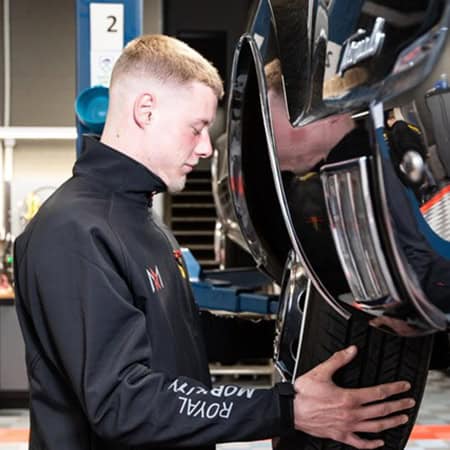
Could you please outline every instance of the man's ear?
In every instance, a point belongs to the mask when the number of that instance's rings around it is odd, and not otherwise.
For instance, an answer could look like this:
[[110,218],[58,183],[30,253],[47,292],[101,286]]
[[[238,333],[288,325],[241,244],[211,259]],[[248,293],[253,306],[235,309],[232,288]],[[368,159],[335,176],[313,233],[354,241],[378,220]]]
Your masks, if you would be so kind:
[[150,93],[141,93],[136,99],[134,103],[133,111],[133,115],[135,123],[137,124],[139,128],[144,128],[150,123],[153,111],[154,105],[154,96]]

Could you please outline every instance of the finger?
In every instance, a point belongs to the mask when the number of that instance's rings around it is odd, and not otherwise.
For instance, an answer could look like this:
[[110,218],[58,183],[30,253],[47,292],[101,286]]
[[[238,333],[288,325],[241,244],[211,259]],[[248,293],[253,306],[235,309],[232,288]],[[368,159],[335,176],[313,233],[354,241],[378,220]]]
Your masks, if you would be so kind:
[[368,440],[360,438],[360,437],[353,433],[350,433],[346,438],[344,443],[349,445],[358,449],[373,449],[378,448],[384,446],[384,442],[383,441],[379,439],[373,440]]
[[317,372],[322,379],[326,379],[331,378],[334,373],[339,369],[347,364],[356,356],[357,352],[357,347],[353,345],[340,351],[336,352],[328,359],[314,368],[311,372]]
[[364,388],[351,389],[351,394],[355,402],[360,402],[358,403],[364,404],[373,402],[383,400],[391,396],[402,393],[408,391],[411,387],[410,383],[403,381],[399,381],[397,382],[382,384],[376,386]]
[[373,420],[361,422],[356,423],[354,427],[354,431],[359,432],[369,432],[376,433],[403,425],[407,423],[409,419],[407,415],[404,414],[382,419]]
[[356,420],[365,420],[383,417],[401,411],[414,407],[416,402],[413,398],[409,398],[399,400],[361,407],[356,414]]

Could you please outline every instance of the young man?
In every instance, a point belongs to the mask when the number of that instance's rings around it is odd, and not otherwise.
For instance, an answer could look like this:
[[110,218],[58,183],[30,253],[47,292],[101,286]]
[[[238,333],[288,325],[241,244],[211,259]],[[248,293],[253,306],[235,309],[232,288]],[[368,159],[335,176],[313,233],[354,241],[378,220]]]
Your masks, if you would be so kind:
[[268,390],[243,389],[233,386],[212,388],[197,312],[177,244],[171,234],[151,212],[152,194],[166,190],[174,192],[182,189],[187,175],[201,159],[212,155],[208,128],[214,119],[217,101],[222,95],[222,83],[215,69],[199,54],[181,42],[167,36],[151,35],[133,40],[124,50],[113,71],[110,90],[110,105],[104,132],[100,141],[86,136],[84,152],[74,166],[74,175],[46,203],[16,242],[15,261],[17,308],[27,349],[27,363],[30,383],[31,449],[49,450],[159,448],[212,448],[216,442],[260,439],[278,435],[295,428],[320,436],[331,437],[361,448],[375,448],[383,443],[359,438],[353,432],[376,431],[397,426],[407,420],[407,415],[387,416],[410,407],[414,401],[406,399],[363,406],[409,389],[403,382],[357,390],[340,389],[332,383],[333,373],[354,358],[356,348],[343,350],[296,381],[295,390],[285,383]]

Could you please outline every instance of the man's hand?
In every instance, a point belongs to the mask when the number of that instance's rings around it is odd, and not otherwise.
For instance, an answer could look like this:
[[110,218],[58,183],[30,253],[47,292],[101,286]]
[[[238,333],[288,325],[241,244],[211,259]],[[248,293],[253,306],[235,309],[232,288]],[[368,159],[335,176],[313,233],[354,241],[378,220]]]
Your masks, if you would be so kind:
[[401,393],[410,389],[409,383],[401,381],[365,388],[349,389],[341,388],[334,384],[332,377],[336,371],[351,361],[357,353],[357,348],[352,346],[336,353],[324,362],[298,378],[294,385],[297,394],[294,401],[294,412],[295,428],[313,436],[332,439],[360,449],[373,449],[384,445],[383,440],[369,440],[360,438],[355,432],[378,432],[404,424],[408,421],[408,415],[397,415],[386,418],[385,416],[413,407],[416,403],[412,398],[384,402],[370,405],[366,404],[377,401],[384,400],[393,395]]

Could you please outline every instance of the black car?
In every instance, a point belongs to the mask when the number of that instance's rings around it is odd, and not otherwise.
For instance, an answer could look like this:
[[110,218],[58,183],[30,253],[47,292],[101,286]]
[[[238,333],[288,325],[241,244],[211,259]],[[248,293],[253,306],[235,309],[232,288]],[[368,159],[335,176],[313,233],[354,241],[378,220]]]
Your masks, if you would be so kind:
[[[387,449],[404,449],[416,418],[429,368],[449,367],[448,335],[450,320],[450,91],[445,74],[450,73],[450,0],[423,1],[260,0],[246,33],[241,37],[235,52],[228,109],[227,158],[228,171],[215,168],[222,184],[215,201],[231,199],[234,209],[224,209],[222,221],[237,225],[257,265],[281,287],[274,361],[283,379],[293,380],[350,343],[359,346],[358,358],[338,373],[335,382],[346,387],[362,387],[403,379],[410,381],[417,402],[406,425],[380,433]],[[273,87],[268,71],[275,61],[282,76],[278,93],[285,106],[289,130],[298,136],[298,144],[289,149],[303,162],[288,164],[285,159],[280,122],[269,92]],[[343,449],[347,446],[298,433],[292,439],[278,443],[279,449]],[[325,152],[315,151],[309,139],[315,132],[322,140],[341,125]],[[231,226],[235,242],[237,227]]]

